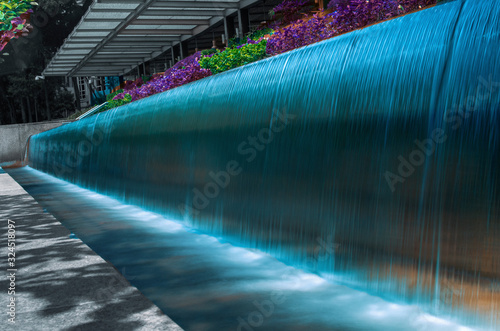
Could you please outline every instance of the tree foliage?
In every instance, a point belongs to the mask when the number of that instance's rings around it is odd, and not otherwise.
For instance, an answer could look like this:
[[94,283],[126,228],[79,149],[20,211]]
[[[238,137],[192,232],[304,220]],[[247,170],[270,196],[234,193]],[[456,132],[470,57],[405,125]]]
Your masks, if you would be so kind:
[[[83,7],[74,0],[39,0],[37,6],[32,6],[33,12],[29,18],[29,22],[32,26],[32,30],[29,34],[10,41],[0,55],[0,124],[30,121],[30,112],[32,121],[49,119],[47,111],[47,103],[50,109],[51,118],[58,118],[73,112],[75,107],[73,94],[63,89],[64,83],[63,78],[48,77],[44,80],[35,81],[35,77],[41,74],[43,70],[86,11],[92,0],[85,0]],[[30,4],[30,1],[20,0],[0,0],[0,3],[26,3]]]

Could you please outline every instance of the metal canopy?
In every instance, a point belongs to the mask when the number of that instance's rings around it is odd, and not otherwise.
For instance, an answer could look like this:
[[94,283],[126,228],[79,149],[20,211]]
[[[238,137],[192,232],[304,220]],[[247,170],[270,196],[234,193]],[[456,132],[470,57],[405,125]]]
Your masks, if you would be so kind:
[[199,34],[211,26],[220,22],[225,17],[258,1],[259,0],[218,0],[212,1],[192,0],[95,0],[81,20],[42,73],[47,76],[119,76],[128,73],[139,65],[160,55],[179,43]]

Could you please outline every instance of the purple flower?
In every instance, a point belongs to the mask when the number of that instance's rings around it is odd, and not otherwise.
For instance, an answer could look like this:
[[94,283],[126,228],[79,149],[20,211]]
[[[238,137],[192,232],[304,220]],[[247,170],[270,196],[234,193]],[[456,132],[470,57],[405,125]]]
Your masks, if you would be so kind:
[[123,99],[125,94],[123,92],[118,94],[112,99],[114,100],[118,100]]
[[[324,15],[315,14],[309,21],[299,20],[288,26],[276,31],[267,42],[266,53],[272,55],[278,54],[332,37],[340,33],[344,33],[356,29],[403,14],[416,9],[436,3],[437,0],[331,0],[327,6],[334,11],[330,14]],[[276,8],[282,10],[291,3],[286,1]]]
[[331,22],[330,18],[326,16],[322,17],[316,15],[310,20],[305,22],[302,20],[297,21],[293,24],[275,32],[268,41],[266,48],[266,53],[274,55],[278,54],[300,47],[308,45],[333,36],[338,33]]
[[193,55],[179,62],[164,72],[163,74],[154,75],[147,83],[143,83],[140,78],[133,83],[128,83],[124,88],[124,93],[131,94],[132,102],[164,91],[192,82],[211,75],[210,70],[202,69],[199,65],[198,60],[201,56],[201,52],[198,52]]
[[276,15],[282,15],[281,24],[287,24],[300,16],[298,14],[302,8],[306,6],[310,2],[307,0],[286,0],[272,9],[275,14],[272,19],[276,19]]

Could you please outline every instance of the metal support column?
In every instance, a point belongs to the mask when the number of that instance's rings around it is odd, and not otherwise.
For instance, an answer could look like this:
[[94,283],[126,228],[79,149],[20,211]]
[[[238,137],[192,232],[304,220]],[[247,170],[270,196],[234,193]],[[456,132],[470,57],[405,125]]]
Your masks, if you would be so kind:
[[238,16],[238,38],[243,38],[243,29],[242,18],[242,14],[240,9],[239,8],[237,12]]
[[228,25],[227,18],[228,17],[224,16],[224,34],[225,38],[224,38],[225,40],[224,41],[226,46],[228,46],[228,38],[229,40],[228,31]]
[[184,41],[180,43],[180,49],[181,59],[183,59],[189,56],[188,41]]
[[234,21],[234,17],[226,17],[227,23],[227,30],[228,39],[235,37],[236,33]]
[[240,12],[239,17],[239,19],[241,22],[240,28],[242,32],[242,36],[244,36],[248,33],[250,32],[250,27],[249,10],[247,9],[242,9],[238,12]]

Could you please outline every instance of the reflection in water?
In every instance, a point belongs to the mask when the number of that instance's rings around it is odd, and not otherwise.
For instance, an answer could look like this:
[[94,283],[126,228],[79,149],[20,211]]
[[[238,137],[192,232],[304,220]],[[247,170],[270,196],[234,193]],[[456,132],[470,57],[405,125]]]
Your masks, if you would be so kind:
[[83,189],[30,168],[26,167],[9,171],[10,175],[24,187],[37,201],[96,252],[115,266],[127,279],[185,330],[427,330],[471,330],[453,322],[424,313],[417,306],[403,305],[387,302],[378,297],[340,285],[328,282],[316,275],[287,266],[265,253],[233,246],[216,238],[185,227],[180,223],[130,205],[125,205],[111,198]]

